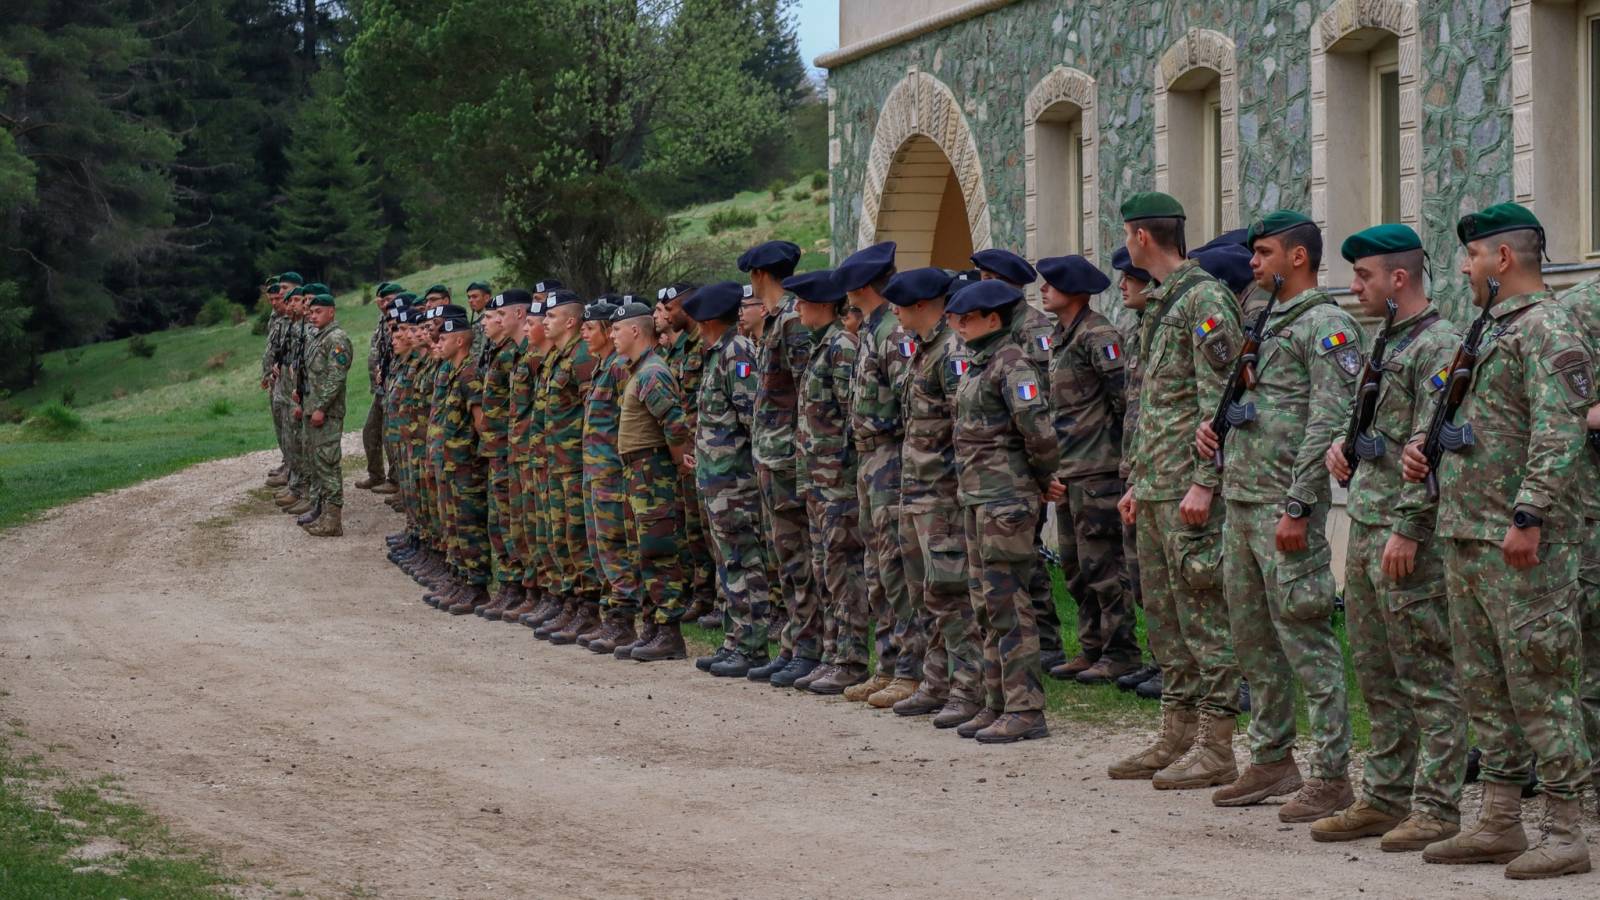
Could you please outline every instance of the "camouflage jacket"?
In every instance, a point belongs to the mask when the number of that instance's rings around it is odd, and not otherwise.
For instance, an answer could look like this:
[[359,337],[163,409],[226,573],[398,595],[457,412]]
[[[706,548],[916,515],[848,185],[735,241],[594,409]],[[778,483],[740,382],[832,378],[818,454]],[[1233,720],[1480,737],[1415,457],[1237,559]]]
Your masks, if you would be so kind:
[[793,295],[785,293],[777,312],[767,314],[757,360],[758,385],[753,440],[754,455],[758,462],[771,469],[787,469],[795,466],[795,441],[798,381],[811,356],[812,334],[799,322]]
[[400,396],[396,405],[401,425],[401,438],[411,449],[412,458],[416,460],[418,448],[424,440],[428,415],[428,399],[430,395],[429,373],[437,364],[423,351],[414,351],[406,368],[403,381],[396,382]]
[[283,376],[288,378],[293,393],[303,399],[307,386],[305,382],[306,362],[307,353],[314,330],[305,318],[293,320],[290,327],[288,366],[283,372]]
[[1020,315],[1014,316],[1011,330],[1015,340],[1021,345],[1028,359],[1042,372],[1048,372],[1052,361],[1057,340],[1057,323],[1051,315],[1029,302],[1024,302],[1019,308]]
[[618,450],[621,455],[668,446],[689,448],[695,436],[689,431],[680,388],[658,352],[653,349],[644,352],[630,368],[631,373],[624,387],[620,403],[618,435]]
[[1048,384],[1041,369],[1030,360],[1015,331],[999,330],[969,343],[970,364],[957,389],[953,433],[958,475],[958,498],[962,507],[1039,495],[1052,480],[1059,465],[1059,451],[1047,397]]
[[533,383],[537,365],[537,350],[525,341],[521,345],[522,349],[510,371],[507,387],[510,422],[508,434],[509,444],[508,459],[515,463],[529,460],[532,451],[531,438],[533,395]]
[[448,409],[446,396],[452,381],[459,371],[459,366],[448,360],[440,360],[434,372],[429,389],[425,450],[427,463],[434,471],[443,467],[446,458],[445,447],[446,427],[445,416]]
[[1104,316],[1085,305],[1074,321],[1060,325],[1053,336],[1054,352],[1049,368],[1050,403],[1061,456],[1058,477],[1063,480],[1115,473],[1120,469],[1122,433],[1125,410],[1125,361],[1118,331]]
[[[1437,374],[1448,367],[1461,338],[1458,331],[1431,306],[1422,313],[1394,323],[1390,333],[1372,426],[1369,433],[1384,440],[1384,455],[1359,461],[1349,487],[1347,512],[1353,521],[1376,527],[1390,526],[1395,534],[1421,542],[1431,539],[1438,503],[1428,498],[1425,486],[1404,481],[1401,464],[1402,453],[1412,434],[1426,429],[1437,398],[1447,379]],[[1414,333],[1430,316],[1434,316],[1421,332]],[[1336,432],[1329,441],[1343,438],[1344,431]]]
[[439,395],[441,408],[436,414],[440,422],[445,472],[453,472],[458,468],[480,464],[479,437],[471,411],[482,393],[482,380],[474,358],[470,355],[452,369]]
[[1141,326],[1141,356],[1140,421],[1131,456],[1132,489],[1139,500],[1180,500],[1192,484],[1216,488],[1222,481],[1211,459],[1201,459],[1194,449],[1194,437],[1201,422],[1212,418],[1223,391],[1242,337],[1237,302],[1231,290],[1188,259],[1158,287],[1151,289]]
[[284,351],[283,344],[287,329],[288,318],[278,312],[272,312],[267,323],[266,336],[261,362],[261,377],[265,379],[271,376],[273,367],[277,364]]
[[541,351],[537,351],[532,355],[530,384],[531,400],[529,422],[527,434],[528,452],[527,458],[535,469],[546,469],[550,462],[548,445],[547,416],[549,407],[548,382],[556,356],[555,347]]
[[[1573,315],[1586,339],[1592,360],[1600,360],[1600,278],[1595,278],[1574,286],[1559,297],[1559,302]],[[1591,520],[1600,520],[1600,456],[1591,450],[1584,455],[1589,467],[1582,470],[1578,480],[1584,489],[1585,497],[1584,518]]]
[[488,340],[482,313],[474,313],[471,325],[471,332],[472,336],[467,358],[470,362],[482,360]]
[[899,441],[903,433],[902,395],[911,370],[911,361],[917,350],[917,338],[900,327],[889,303],[884,302],[864,321],[858,334],[860,342],[852,390],[851,417],[852,436],[858,451],[864,454],[881,445]]
[[1133,447],[1138,431],[1140,407],[1139,396],[1142,384],[1140,333],[1142,326],[1142,312],[1136,312],[1131,332],[1123,334],[1122,350],[1125,359],[1124,376],[1124,395],[1125,399],[1120,450],[1119,476],[1125,483],[1131,479],[1131,463]]
[[381,396],[385,388],[385,369],[392,369],[392,342],[384,317],[381,313],[369,339],[369,354],[367,360],[370,390],[374,396]]
[[346,388],[349,369],[353,361],[353,353],[350,338],[337,322],[330,322],[327,326],[315,332],[310,340],[306,356],[306,392],[301,406],[306,415],[321,409],[328,419],[342,420],[346,410]]
[[617,448],[620,409],[619,392],[630,376],[627,360],[618,353],[612,352],[597,366],[585,404],[583,427],[583,484],[595,502],[616,502],[624,499],[623,468]]
[[1584,505],[1578,481],[1592,473],[1585,459],[1585,411],[1595,402],[1592,359],[1579,324],[1547,291],[1501,299],[1492,309],[1493,329],[1485,332],[1470,392],[1458,411],[1456,423],[1471,423],[1476,444],[1464,452],[1444,453],[1437,473],[1441,488],[1436,532],[1440,537],[1500,541],[1518,508],[1542,517],[1541,542],[1574,543],[1585,539],[1582,523]]
[[512,399],[510,393],[512,372],[523,351],[518,343],[508,340],[486,348],[487,352],[479,358],[482,388],[479,401],[485,424],[485,430],[480,436],[479,454],[490,459],[503,460],[509,457],[512,417]]
[[798,419],[795,432],[797,456],[797,483],[800,490],[824,500],[842,500],[856,497],[857,456],[851,440],[849,412],[854,369],[858,350],[858,338],[844,329],[841,322],[835,321],[817,333],[811,344],[810,358],[801,377],[798,396]]
[[731,494],[754,494],[757,489],[751,441],[757,382],[755,375],[756,351],[753,343],[731,328],[707,349],[698,391],[697,405],[699,411],[695,440],[695,476],[698,492],[709,501],[715,497]]
[[404,440],[405,436],[402,417],[406,393],[409,388],[414,359],[410,354],[404,357],[396,358],[392,366],[389,383],[381,398],[384,410],[384,427],[386,440]]
[[582,338],[574,336],[569,343],[557,349],[552,357],[544,384],[544,437],[550,472],[574,473],[583,471],[583,431],[585,407],[597,364]]
[[664,359],[679,385],[684,400],[689,429],[693,431],[696,423],[698,394],[705,362],[703,357],[702,344],[698,334],[686,329],[678,336],[667,350]]
[[1281,503],[1291,498],[1309,506],[1330,501],[1330,480],[1323,460],[1331,441],[1346,427],[1362,360],[1362,331],[1353,318],[1319,289],[1312,288],[1272,310],[1255,368],[1256,385],[1244,393],[1241,402],[1255,404],[1257,419],[1234,428],[1224,444],[1223,496],[1230,501]]
[[905,386],[903,403],[905,435],[902,446],[901,507],[905,512],[920,513],[952,508],[956,505],[957,487],[953,426],[955,399],[962,376],[970,364],[965,350],[955,333],[942,317],[929,334],[920,336]]

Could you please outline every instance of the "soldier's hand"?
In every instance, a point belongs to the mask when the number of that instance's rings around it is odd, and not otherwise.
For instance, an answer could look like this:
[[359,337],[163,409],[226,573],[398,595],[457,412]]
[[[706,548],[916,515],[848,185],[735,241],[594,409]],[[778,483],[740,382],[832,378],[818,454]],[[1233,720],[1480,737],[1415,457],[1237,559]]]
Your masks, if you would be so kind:
[[1418,483],[1424,481],[1428,473],[1428,466],[1427,461],[1422,452],[1420,441],[1413,441],[1406,446],[1402,455],[1402,465],[1404,478],[1409,482]]
[[262,390],[267,390],[269,387],[269,378],[263,377],[260,382],[260,386]]
[[693,472],[695,467],[695,459],[693,451],[686,451],[683,455],[680,462],[682,468],[689,472]]
[[1307,534],[1309,521],[1309,517],[1293,518],[1285,514],[1281,515],[1275,530],[1275,539],[1276,549],[1280,552],[1298,552],[1306,550],[1308,546]]
[[1590,430],[1600,430],[1600,404],[1590,407],[1586,414],[1586,427]]
[[292,413],[292,417],[297,420],[302,417],[302,410],[298,405],[293,408]]
[[1122,522],[1126,525],[1136,525],[1137,503],[1130,487],[1119,500],[1117,506]]
[[1058,479],[1052,479],[1049,485],[1044,489],[1043,498],[1046,502],[1053,503],[1057,503],[1066,497],[1067,489]]
[[1220,445],[1216,435],[1209,421],[1203,421],[1196,432],[1195,446],[1197,452],[1202,458],[1209,459],[1214,458]]
[[1417,541],[1397,534],[1391,534],[1384,547],[1381,559],[1381,567],[1384,574],[1394,581],[1399,582],[1410,576],[1415,570],[1416,555],[1419,545]]
[[1540,527],[1517,528],[1509,525],[1501,545],[1502,553],[1506,562],[1515,569],[1524,570],[1530,569],[1539,563],[1538,548],[1541,531]]
[[1209,512],[1213,495],[1213,488],[1192,484],[1180,503],[1179,511],[1181,520],[1184,524],[1196,527],[1205,525],[1209,517]]
[[310,422],[313,427],[321,427],[326,419],[324,411],[319,409],[313,412],[310,417]]
[[1341,438],[1331,444],[1325,455],[1325,466],[1331,475],[1338,481],[1342,483],[1348,481],[1351,475],[1351,470],[1342,450],[1343,442]]

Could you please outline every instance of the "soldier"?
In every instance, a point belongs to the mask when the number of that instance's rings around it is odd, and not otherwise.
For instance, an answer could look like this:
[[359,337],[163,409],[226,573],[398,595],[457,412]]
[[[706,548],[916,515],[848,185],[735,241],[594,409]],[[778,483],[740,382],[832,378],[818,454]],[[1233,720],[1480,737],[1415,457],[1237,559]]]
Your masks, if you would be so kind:
[[[1047,569],[1041,565],[1033,568],[1028,590],[1033,602],[1039,632],[1043,670],[1055,677],[1072,679],[1092,663],[1081,655],[1070,663],[1066,660],[1061,635],[1061,623]],[[1051,364],[1056,323],[1040,309],[1028,303],[1012,323],[1026,352],[1039,371],[1047,373]],[[1000,280],[1020,290],[1037,280],[1037,272],[1026,260],[1014,253],[1001,249],[986,249],[973,254],[970,260],[978,267],[980,280]],[[1042,508],[1036,523],[1035,549],[1043,556],[1042,534],[1045,519]]]
[[308,320],[315,332],[306,355],[306,391],[299,406],[306,424],[305,449],[310,465],[317,517],[305,523],[306,533],[320,537],[342,536],[342,473],[340,469],[342,428],[345,411],[346,382],[353,356],[350,338],[337,323],[334,298],[326,292],[314,295],[309,302]]
[[849,436],[849,407],[858,340],[842,328],[846,294],[830,270],[824,270],[788,277],[782,285],[796,296],[799,322],[811,332],[811,355],[799,381],[795,442],[799,490],[806,500],[813,583],[822,587],[822,664],[793,682],[793,687],[831,696],[867,679],[868,635],[864,609],[856,604],[862,589],[862,547],[858,522],[857,457]]
[[561,289],[559,282],[548,280],[535,283],[530,292],[531,300],[523,319],[522,352],[514,364],[508,382],[510,420],[508,461],[512,510],[508,542],[512,545],[523,568],[520,580],[523,587],[523,602],[502,612],[500,620],[537,627],[561,612],[562,607],[555,596],[544,592],[545,584],[540,580],[543,549],[538,533],[537,471],[533,459],[533,425],[534,383],[540,361],[548,346],[543,305],[549,291]]
[[469,359],[475,361],[482,359],[485,346],[488,341],[486,326],[483,316],[494,293],[490,285],[482,280],[469,283],[465,293],[468,308],[471,319],[472,340],[469,350]]
[[637,301],[623,304],[613,317],[613,341],[619,353],[629,360],[629,377],[621,393],[617,447],[622,462],[628,499],[625,522],[629,560],[639,571],[643,623],[636,642],[616,646],[615,657],[645,662],[685,658],[686,650],[680,630],[686,584],[682,560],[683,501],[678,470],[693,438],[688,431],[679,388],[656,349],[657,341],[651,307]]
[[555,350],[554,336],[549,327],[548,313],[558,294],[571,293],[562,287],[534,295],[538,303],[529,314],[530,329],[528,389],[530,399],[525,429],[529,521],[526,534],[530,552],[531,579],[542,588],[545,606],[524,619],[540,640],[565,628],[579,612],[579,606],[561,593],[561,577],[553,547],[546,420],[548,409],[547,383]]
[[[687,282],[678,282],[658,290],[656,308],[659,317],[664,318],[670,329],[670,337],[663,350],[663,358],[681,388],[690,434],[696,431],[696,405],[703,364],[702,342],[696,323],[684,312],[684,305],[698,289],[698,285]],[[706,530],[704,505],[695,488],[695,473],[691,470],[684,472],[681,494],[685,499],[685,544],[688,555],[685,561],[691,601],[685,618],[707,628],[724,628],[724,623],[716,586],[716,568]]]
[[1434,374],[1449,366],[1460,335],[1430,303],[1424,288],[1424,254],[1420,239],[1408,225],[1389,224],[1372,227],[1346,238],[1340,252],[1353,266],[1352,290],[1366,315],[1383,318],[1388,303],[1395,305],[1383,333],[1386,346],[1374,410],[1367,432],[1357,436],[1355,472],[1345,454],[1346,434],[1338,434],[1325,453],[1326,470],[1349,487],[1347,510],[1351,521],[1344,582],[1347,627],[1354,667],[1371,719],[1371,748],[1366,758],[1361,797],[1339,814],[1313,822],[1310,835],[1317,841],[1342,841],[1380,834],[1385,851],[1415,851],[1459,832],[1460,777],[1466,759],[1465,718],[1455,686],[1442,558],[1433,535],[1436,504],[1421,486],[1404,483],[1399,453],[1412,434],[1426,429],[1436,392]]
[[[1302,213],[1278,210],[1253,225],[1247,233],[1257,285],[1265,289],[1278,280],[1283,304],[1273,306],[1245,397],[1259,412],[1235,425],[1225,449],[1231,464],[1223,467],[1225,575],[1232,637],[1241,668],[1252,686],[1251,763],[1235,783],[1216,791],[1212,801],[1219,806],[1252,805],[1269,797],[1297,792],[1279,811],[1280,822],[1312,822],[1331,815],[1354,802],[1347,774],[1350,734],[1342,650],[1332,622],[1334,589],[1324,525],[1331,500],[1327,475],[1321,463],[1328,442],[1347,419],[1361,359],[1361,332],[1352,318],[1316,286],[1322,248],[1320,229]],[[1309,780],[1303,780],[1293,757],[1296,676],[1306,694],[1314,746]],[[1220,442],[1207,419],[1197,429],[1196,449],[1203,458],[1223,459]]]
[[388,368],[392,360],[392,337],[386,325],[393,297],[404,289],[390,282],[382,282],[374,289],[379,309],[378,322],[370,337],[367,362],[370,387],[373,399],[361,433],[368,475],[354,483],[358,489],[373,490],[390,483],[385,474],[383,406],[381,400]]
[[582,335],[592,359],[598,360],[584,412],[583,483],[586,528],[597,568],[604,582],[603,609],[605,622],[599,633],[579,642],[593,653],[612,654],[618,646],[637,642],[634,620],[639,613],[639,580],[628,554],[626,523],[627,488],[621,459],[617,451],[620,391],[630,376],[628,361],[616,351],[611,335],[611,319],[622,306],[617,295],[604,295],[584,307]]
[[1230,291],[1183,254],[1185,210],[1172,196],[1149,191],[1131,196],[1121,207],[1129,261],[1159,281],[1159,287],[1147,291],[1140,336],[1141,375],[1139,424],[1130,452],[1129,487],[1118,504],[1125,524],[1136,524],[1147,631],[1154,654],[1162,666],[1162,727],[1155,743],[1108,767],[1112,779],[1152,779],[1157,789],[1209,787],[1230,782],[1238,775],[1230,742],[1237,713],[1238,677],[1230,644],[1221,569],[1222,498],[1214,492],[1222,479],[1210,460],[1197,458],[1191,446],[1195,427],[1215,410],[1241,339],[1237,303]]
[[276,489],[285,488],[289,482],[290,455],[284,426],[285,408],[278,395],[277,376],[285,349],[284,343],[289,320],[286,313],[284,296],[290,288],[273,275],[265,286],[265,294],[271,306],[261,364],[261,388],[269,393],[269,405],[281,456],[280,464],[270,472],[266,480],[266,486]]
[[455,575],[456,589],[439,595],[438,609],[455,615],[469,614],[490,602],[487,587],[492,575],[487,530],[487,463],[479,452],[480,437],[473,412],[481,402],[483,388],[482,373],[470,352],[473,332],[466,309],[452,305],[444,307],[439,334],[440,355],[449,370],[441,369],[433,419],[439,426],[438,481],[441,491],[441,516],[448,539],[448,556]]
[[1126,486],[1119,476],[1124,412],[1124,362],[1120,335],[1110,321],[1089,306],[1090,297],[1107,289],[1110,280],[1081,255],[1041,259],[1037,267],[1044,281],[1040,289],[1044,307],[1059,322],[1051,340],[1053,356],[1049,370],[1050,403],[1061,455],[1057,479],[1067,487],[1066,498],[1057,505],[1058,546],[1068,590],[1077,604],[1080,653],[1092,663],[1075,676],[1080,684],[1103,684],[1138,669],[1139,654],[1122,562],[1122,528],[1116,507]]
[[785,241],[770,241],[748,249],[738,260],[740,270],[748,273],[754,294],[765,306],[764,326],[757,359],[758,388],[752,442],[764,510],[770,530],[768,546],[777,565],[782,602],[788,613],[788,625],[780,634],[780,654],[766,666],[754,667],[748,677],[755,680],[767,679],[775,687],[789,687],[819,665],[821,626],[818,591],[811,578],[811,553],[804,497],[798,489],[794,440],[798,379],[811,355],[812,333],[799,322],[794,299],[782,282],[792,274],[801,255],[798,246]]
[[[1474,826],[1424,849],[1424,860],[1438,863],[1507,862],[1507,878],[1536,879],[1590,871],[1590,856],[1580,824],[1580,796],[1591,762],[1575,690],[1580,661],[1579,578],[1584,502],[1578,479],[1586,475],[1584,417],[1594,401],[1592,359],[1577,321],[1543,287],[1540,262],[1544,244],[1543,227],[1527,208],[1504,202],[1461,218],[1456,231],[1467,252],[1462,268],[1492,328],[1478,343],[1473,381],[1450,426],[1471,428],[1474,440],[1442,455],[1436,474],[1440,490],[1435,535],[1442,541],[1458,683],[1481,754],[1482,812]],[[1527,780],[1530,755],[1535,758],[1545,804],[1540,844],[1530,850],[1521,822],[1520,788]],[[1407,480],[1424,481],[1430,468],[1417,435],[1402,459]]]
[[429,450],[429,429],[436,384],[441,364],[436,347],[441,306],[424,298],[422,319],[418,327],[423,354],[416,368],[405,415],[409,423],[408,446],[416,473],[416,503],[425,549],[423,558],[411,573],[417,581],[432,590],[439,589],[450,572],[445,555],[444,537],[440,523],[437,486]]
[[284,509],[286,513],[297,516],[296,523],[302,526],[308,525],[320,516],[317,464],[308,445],[308,412],[302,404],[308,390],[307,375],[310,350],[317,330],[310,320],[311,302],[317,295],[330,293],[330,289],[319,281],[304,285],[298,297],[301,318],[297,324],[298,337],[291,360],[291,376],[293,385],[291,417],[299,450],[302,489],[300,501]]
[[477,358],[483,392],[474,408],[474,419],[480,435],[479,452],[487,466],[487,528],[493,573],[499,588],[492,602],[477,611],[483,618],[498,621],[507,610],[517,607],[526,599],[520,579],[524,568],[516,542],[512,538],[513,505],[510,467],[511,395],[511,374],[523,352],[522,343],[523,323],[533,296],[523,289],[512,288],[490,298],[481,319],[486,341]]
[[1060,459],[1046,395],[1047,382],[1018,339],[1016,319],[1022,315],[1023,294],[1016,287],[994,280],[964,287],[951,298],[946,308],[971,357],[956,396],[953,437],[968,559],[969,589],[983,639],[984,708],[956,729],[958,735],[992,744],[1047,737],[1035,609],[1028,589],[1033,569],[1041,564],[1033,543],[1042,504],[1063,498],[1065,489],[1053,478]]
[[920,268],[894,275],[883,292],[913,344],[902,402],[905,434],[901,451],[901,494],[897,529],[917,638],[905,640],[900,649],[903,656],[922,648],[921,681],[914,692],[891,707],[898,716],[932,715],[935,728],[955,728],[979,714],[982,655],[976,629],[976,614],[967,585],[967,552],[957,488],[953,426],[955,394],[969,362],[945,316],[946,296],[956,279],[940,268]]
[[695,405],[698,412],[694,451],[685,461],[695,474],[696,493],[703,498],[709,533],[714,543],[718,582],[724,592],[726,607],[725,643],[704,668],[717,677],[746,677],[751,669],[769,663],[768,638],[769,599],[764,537],[760,531],[760,492],[756,480],[750,440],[757,389],[755,344],[738,334],[735,326],[741,303],[754,289],[727,280],[699,289],[682,303],[682,311],[696,323],[706,353]]
[[301,355],[306,336],[304,321],[306,306],[305,292],[297,274],[290,272],[280,276],[288,287],[282,294],[286,319],[282,336],[282,356],[274,381],[273,402],[281,405],[282,433],[288,457],[287,484],[274,495],[274,504],[285,511],[300,504],[305,498],[306,491],[304,459],[301,446],[300,423],[294,414],[296,383],[295,364]]
[[548,630],[547,638],[552,644],[569,644],[600,629],[600,586],[586,535],[583,501],[583,415],[597,363],[580,334],[584,304],[576,293],[564,290],[551,293],[546,306],[546,327],[553,345],[543,389],[543,434],[546,460],[549,543],[560,580],[559,594],[576,608],[576,613],[562,628]]
[[[1140,325],[1153,279],[1147,271],[1132,264],[1126,245],[1120,245],[1113,251],[1112,268],[1119,273],[1117,284],[1123,306],[1134,314],[1135,326],[1123,335],[1122,347],[1125,360],[1125,405],[1118,477],[1126,484],[1131,484],[1131,453],[1137,432],[1139,413],[1139,397],[1142,381],[1140,335]],[[1144,608],[1138,560],[1136,529],[1134,525],[1122,521],[1123,566],[1129,594],[1138,608]],[[1117,679],[1118,689],[1135,691],[1141,697],[1159,700],[1161,695],[1161,669],[1153,657],[1137,670]]]
[[386,448],[391,465],[389,472],[398,489],[396,497],[400,511],[404,516],[404,526],[401,532],[388,540],[391,550],[389,558],[403,569],[407,568],[421,549],[415,505],[415,477],[404,431],[408,424],[402,420],[402,410],[412,389],[414,371],[419,359],[417,329],[412,323],[414,295],[404,292],[393,299],[390,311],[394,318],[392,349],[394,360],[383,396]]

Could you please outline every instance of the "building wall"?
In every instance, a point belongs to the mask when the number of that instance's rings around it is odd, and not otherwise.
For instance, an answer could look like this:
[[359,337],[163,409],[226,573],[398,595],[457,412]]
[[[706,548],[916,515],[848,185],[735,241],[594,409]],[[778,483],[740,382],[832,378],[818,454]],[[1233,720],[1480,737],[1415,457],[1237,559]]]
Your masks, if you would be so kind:
[[[1074,66],[1094,77],[1097,91],[1099,200],[1097,260],[1104,268],[1122,235],[1117,209],[1128,194],[1154,188],[1154,82],[1158,60],[1191,28],[1209,28],[1231,37],[1236,47],[1239,209],[1243,223],[1277,207],[1310,210],[1311,158],[1310,64],[1312,27],[1334,0],[1104,0],[1094,3],[1022,0],[838,66],[829,72],[835,154],[832,175],[834,257],[856,250],[867,161],[880,111],[891,89],[915,68],[936,78],[952,91],[972,131],[987,197],[992,246],[1024,249],[1024,103],[1031,89],[1056,66]],[[1454,223],[1463,213],[1512,197],[1513,152],[1508,8],[1513,0],[1420,0],[1419,27],[1422,84],[1421,229],[1439,278],[1434,290],[1455,312],[1462,306]],[[1328,235],[1334,254],[1340,235]],[[1191,244],[1211,235],[1190,234]]]

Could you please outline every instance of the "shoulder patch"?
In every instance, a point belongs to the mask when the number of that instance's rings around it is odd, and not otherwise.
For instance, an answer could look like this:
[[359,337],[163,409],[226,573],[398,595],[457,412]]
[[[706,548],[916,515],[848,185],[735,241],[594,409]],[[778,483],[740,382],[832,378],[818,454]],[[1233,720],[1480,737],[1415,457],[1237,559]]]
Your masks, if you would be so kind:
[[1040,334],[1035,337],[1035,344],[1039,350],[1050,351],[1053,346],[1053,337],[1049,334]]
[[743,379],[749,377],[753,369],[752,364],[747,361],[737,361],[734,366],[734,371],[737,378]]
[[948,367],[951,375],[956,378],[960,378],[964,376],[970,368],[970,360],[963,358],[955,358],[948,361]]
[[1557,370],[1581,364],[1588,360],[1588,356],[1584,351],[1577,349],[1568,349],[1556,355],[1551,361],[1551,367]]
[[1429,377],[1428,385],[1431,389],[1436,392],[1443,389],[1448,382],[1450,373],[1450,368],[1448,364]]
[[1582,400],[1586,401],[1590,400],[1593,394],[1593,386],[1590,374],[1584,367],[1576,367],[1565,372],[1561,375],[1570,393]]
[[904,338],[897,342],[897,344],[900,353],[904,358],[909,359],[915,356],[918,348],[918,344],[914,339]]
[[1360,350],[1353,346],[1346,346],[1334,353],[1334,358],[1340,368],[1350,375],[1355,375],[1360,371],[1362,363]]
[[1206,337],[1219,326],[1218,320],[1214,317],[1209,317],[1194,328],[1195,337],[1203,339]]
[[1204,350],[1215,366],[1219,367],[1233,363],[1235,352],[1231,345],[1231,341],[1226,334],[1218,334],[1204,343]]
[[1109,361],[1115,361],[1122,358],[1122,354],[1119,346],[1117,342],[1113,341],[1106,344],[1102,347],[1102,353],[1105,359]]
[[1019,382],[1015,389],[1016,395],[1019,400],[1026,401],[1030,401],[1036,399],[1039,394],[1037,383],[1031,379]]
[[1348,332],[1342,330],[1338,330],[1321,338],[1320,343],[1320,347],[1324,352],[1331,351],[1345,345],[1350,342],[1351,338]]

